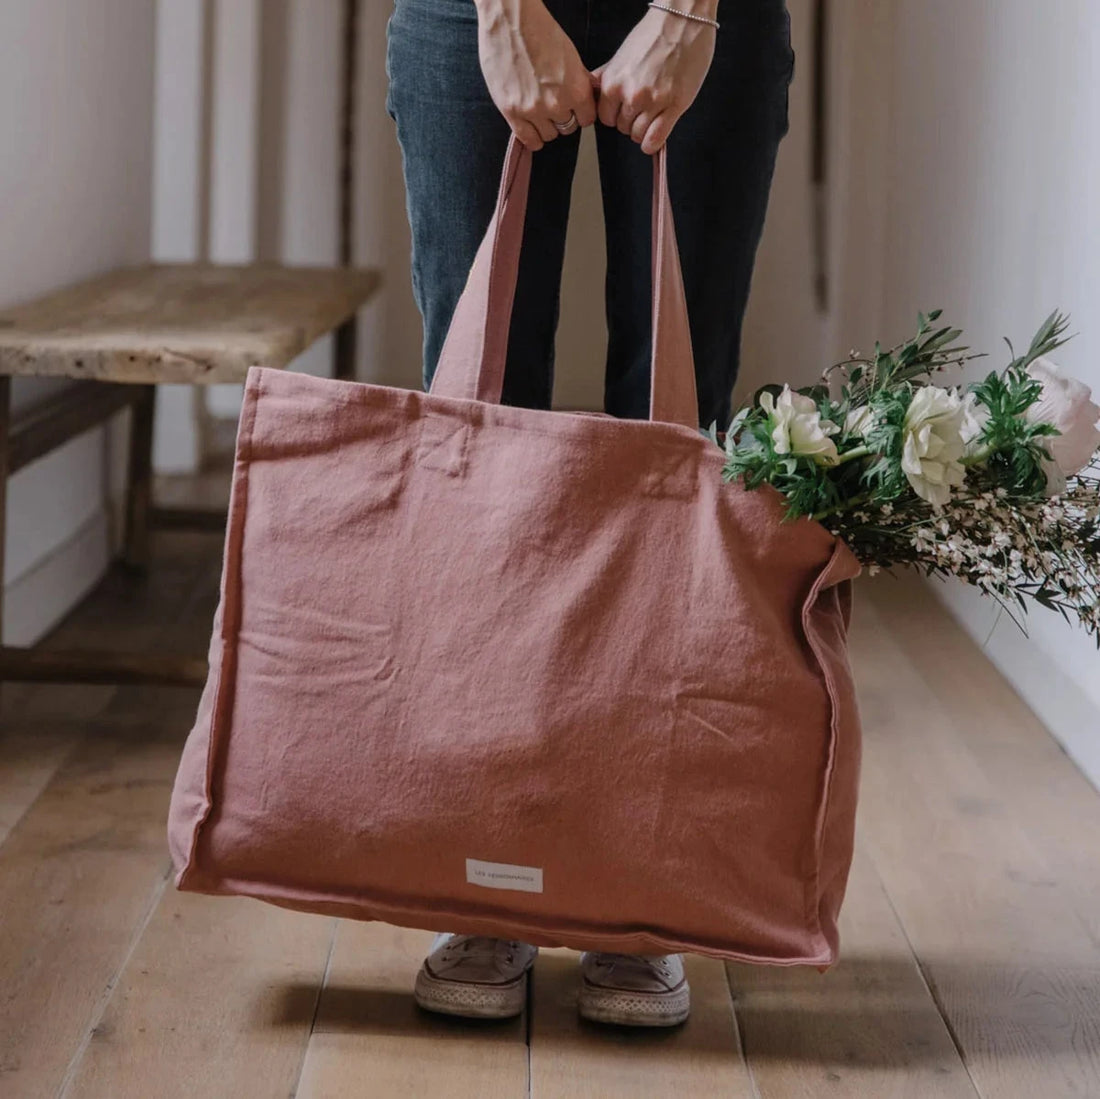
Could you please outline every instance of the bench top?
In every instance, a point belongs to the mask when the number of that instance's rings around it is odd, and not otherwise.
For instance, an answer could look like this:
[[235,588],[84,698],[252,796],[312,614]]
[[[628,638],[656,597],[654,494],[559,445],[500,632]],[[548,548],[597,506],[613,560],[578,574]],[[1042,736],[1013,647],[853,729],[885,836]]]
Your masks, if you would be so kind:
[[0,313],[0,374],[19,376],[60,376],[109,382],[205,384],[243,381],[250,365],[283,368],[318,338],[339,326],[369,299],[381,281],[377,271],[368,269],[290,267],[273,264],[238,266],[190,264],[145,266],[117,270]]

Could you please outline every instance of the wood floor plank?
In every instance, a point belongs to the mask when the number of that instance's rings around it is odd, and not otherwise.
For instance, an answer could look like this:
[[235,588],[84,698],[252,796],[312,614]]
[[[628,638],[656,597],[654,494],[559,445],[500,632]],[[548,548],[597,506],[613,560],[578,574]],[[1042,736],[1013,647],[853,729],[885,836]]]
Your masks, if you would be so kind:
[[[221,544],[218,537],[207,534],[177,532],[156,537],[156,566],[144,575],[115,564],[91,593],[39,644],[42,649],[106,647],[124,651],[166,650],[204,652],[216,600]],[[98,716],[116,699],[118,689],[114,685],[67,683],[4,683],[0,692],[0,738],[20,722],[49,720],[76,725]]]
[[64,1099],[146,1099],[154,1089],[158,1099],[191,1099],[196,1096],[291,1096],[298,1078],[335,929],[335,920],[285,911],[250,899],[199,896],[177,892],[169,885],[129,960],[108,1005],[72,1075]]
[[169,867],[164,830],[166,805],[179,754],[178,738],[167,739],[154,728],[130,730],[128,736],[106,724],[91,730],[88,738],[38,797],[0,848],[0,964],[4,993],[0,1000],[0,1091],[27,1098],[55,1095],[72,1057],[102,1005],[102,1001],[164,883]]
[[352,1096],[369,1096],[373,1099],[407,1099],[439,1096],[448,1099],[523,1099],[529,1093],[525,1019],[480,1022],[451,1019],[422,1012],[411,998],[415,975],[431,943],[431,934],[347,920],[341,921],[296,1099],[347,1099]]
[[577,1017],[576,1002],[580,977],[577,953],[563,950],[543,950],[535,966],[530,1030],[531,1094],[541,1099],[646,1099],[679,1095],[708,1099],[719,1096],[733,1098],[754,1096],[752,1083],[743,1058],[723,963],[698,957],[684,958],[692,993],[692,1014],[683,1026],[666,1030],[631,1029],[591,1025]]
[[[120,565],[113,566],[86,600],[42,644],[44,648],[93,648],[103,646],[140,651],[146,648],[171,651],[190,643],[195,635],[209,639],[211,598],[216,596],[216,576],[219,570],[221,537],[207,533],[163,532],[155,536],[153,563],[147,573],[134,572]],[[201,603],[202,614],[195,614],[194,601]],[[215,581],[213,592],[208,579],[213,570]]]
[[[9,704],[0,734],[0,843],[89,729],[145,722],[155,713],[161,725],[187,730],[193,717],[197,698],[195,691],[132,688],[122,692],[108,684],[5,684],[4,702]],[[204,544],[186,536],[169,543],[164,577],[157,573],[144,580],[116,571],[46,641],[43,647],[75,645],[148,646],[168,632],[175,643],[204,651],[217,591],[218,540],[207,538]],[[124,615],[112,613],[112,607],[121,602],[129,608]]]
[[899,646],[952,714],[956,731],[989,780],[992,797],[1008,807],[1041,853],[1060,894],[1070,903],[1096,943],[1100,945],[1100,794],[992,662],[980,656],[971,638],[915,574],[868,584],[868,596]]
[[728,968],[745,1054],[761,1099],[819,1099],[825,1095],[851,1099],[974,1099],[977,1094],[922,976],[860,837],[840,921],[841,958],[825,975],[810,967],[779,968],[729,964]]
[[80,738],[81,732],[73,728],[40,727],[39,723],[13,722],[9,724],[0,740],[0,845],[48,783]]
[[[0,966],[4,994],[0,999],[0,1092],[27,1098],[56,1094],[108,1003],[112,988],[164,889],[170,865],[165,832],[167,806],[183,740],[197,701],[196,691],[155,691],[37,685],[22,699],[17,718],[20,735],[32,736],[36,727],[77,733],[80,740],[0,846]],[[163,565],[143,579],[114,570],[101,586],[51,637],[46,644],[154,645],[171,635],[189,643],[208,635],[216,586],[218,541],[181,535],[157,547]]]
[[[0,844],[69,754],[86,733],[89,721],[102,714],[117,692],[111,685],[6,683],[0,686],[2,718],[0,722]],[[84,612],[78,611],[54,631],[46,644],[74,644],[72,639],[87,635],[86,616],[97,622],[102,620],[102,604],[98,595],[92,595]]]
[[[872,858],[940,1007],[964,1053],[968,1068],[981,1093],[1000,1099],[1100,1095],[1100,954],[1023,825],[1018,809],[1000,797],[964,741],[933,682],[925,681],[892,637],[876,607],[865,602],[851,636],[866,733],[860,815]],[[975,648],[970,661],[983,659]]]

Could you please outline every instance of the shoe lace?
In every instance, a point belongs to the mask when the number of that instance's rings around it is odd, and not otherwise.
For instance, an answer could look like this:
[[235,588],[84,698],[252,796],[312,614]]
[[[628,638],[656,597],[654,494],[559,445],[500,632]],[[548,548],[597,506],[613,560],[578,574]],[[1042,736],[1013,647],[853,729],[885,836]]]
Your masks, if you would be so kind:
[[620,965],[629,968],[636,968],[642,965],[647,966],[654,970],[661,976],[667,979],[671,977],[671,967],[667,956],[661,955],[653,956],[621,953],[599,952],[594,959],[595,965],[610,970]]
[[514,940],[505,940],[484,936],[456,936],[447,945],[443,955],[449,962],[459,955],[464,959],[478,962],[491,961],[496,958],[502,946],[506,949],[506,964],[512,964],[520,944]]

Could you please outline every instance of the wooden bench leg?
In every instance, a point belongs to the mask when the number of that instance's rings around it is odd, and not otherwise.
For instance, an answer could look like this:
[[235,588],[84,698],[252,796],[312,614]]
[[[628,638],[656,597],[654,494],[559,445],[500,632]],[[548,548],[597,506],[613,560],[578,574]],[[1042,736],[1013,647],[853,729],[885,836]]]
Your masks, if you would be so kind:
[[334,344],[334,375],[337,380],[355,380],[357,359],[357,338],[358,334],[357,317],[353,314],[350,318],[338,327],[335,333]]
[[[11,389],[11,381],[9,376],[3,374],[0,378],[0,644],[4,635],[3,624],[5,587],[4,582],[7,505],[7,485],[9,470],[9,444],[11,409],[10,393]],[[2,694],[0,694],[0,708],[2,708]],[[2,679],[0,679],[0,692],[2,692]]]
[[131,418],[124,554],[125,564],[136,569],[145,569],[149,563],[149,523],[152,500],[152,457],[156,386],[141,387],[146,391],[131,405]]

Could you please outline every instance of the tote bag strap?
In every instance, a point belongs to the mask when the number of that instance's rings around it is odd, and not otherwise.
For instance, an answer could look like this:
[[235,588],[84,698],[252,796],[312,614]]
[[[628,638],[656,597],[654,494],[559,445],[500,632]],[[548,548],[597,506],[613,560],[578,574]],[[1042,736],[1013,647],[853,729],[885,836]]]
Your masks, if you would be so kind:
[[[435,395],[500,403],[530,180],[532,154],[513,135],[508,148],[495,212],[479,249],[450,327],[429,392]],[[693,358],[684,289],[667,183],[666,154],[664,148],[654,156],[652,278],[653,290],[650,419],[698,429],[698,412]]]

